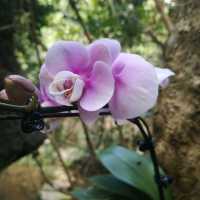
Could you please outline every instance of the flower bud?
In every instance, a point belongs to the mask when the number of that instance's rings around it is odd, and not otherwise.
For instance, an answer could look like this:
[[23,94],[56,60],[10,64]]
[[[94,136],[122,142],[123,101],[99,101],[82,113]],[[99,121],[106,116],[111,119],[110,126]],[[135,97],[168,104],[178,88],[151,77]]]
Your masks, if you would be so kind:
[[6,93],[5,89],[4,89],[0,91],[0,100],[6,100],[4,101],[8,100],[8,97]]
[[31,80],[25,78],[19,75],[9,75],[4,79],[5,85],[5,90],[9,100],[13,103],[20,105],[22,105],[27,104],[29,100],[32,96],[36,96],[38,95],[38,91],[34,84],[33,84]]

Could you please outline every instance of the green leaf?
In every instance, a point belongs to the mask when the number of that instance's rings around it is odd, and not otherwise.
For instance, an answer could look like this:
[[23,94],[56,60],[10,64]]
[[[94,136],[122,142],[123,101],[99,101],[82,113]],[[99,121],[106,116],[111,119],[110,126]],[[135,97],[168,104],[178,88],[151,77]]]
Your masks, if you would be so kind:
[[[159,196],[158,192],[157,185],[154,179],[154,172],[153,165],[150,159],[149,159],[144,156],[140,155],[137,153],[124,148],[119,146],[115,146],[109,148],[105,150],[101,153],[99,154],[99,158],[104,166],[118,179],[128,184],[145,193],[150,196],[153,200],[159,200]],[[169,190],[165,190],[165,195],[167,200],[172,200]]]
[[109,192],[114,194],[123,196],[128,198],[132,200],[138,200],[140,199],[145,200],[149,200],[150,198],[142,192],[141,192],[135,188],[123,182],[111,175],[104,175],[100,176],[97,176],[93,177],[90,179],[93,184],[95,184],[95,186]]
[[102,189],[95,187],[90,187],[86,189],[80,188],[75,189],[72,193],[73,196],[80,200],[128,200],[128,199],[123,197],[119,195],[114,195],[108,191],[106,191]]

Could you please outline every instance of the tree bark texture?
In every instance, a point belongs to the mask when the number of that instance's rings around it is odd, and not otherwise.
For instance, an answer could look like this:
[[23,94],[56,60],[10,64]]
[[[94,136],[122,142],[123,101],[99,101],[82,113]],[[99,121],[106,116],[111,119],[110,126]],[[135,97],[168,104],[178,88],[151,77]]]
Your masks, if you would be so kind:
[[155,117],[154,124],[154,132],[158,140],[157,151],[158,151],[161,163],[169,174],[174,177],[173,189],[176,200],[200,200],[200,104],[200,24],[200,1],[196,0],[177,0],[176,5],[173,11],[172,18],[174,20],[176,32],[170,36],[166,45],[165,56],[166,66],[168,66],[175,71],[176,75],[168,88],[161,92],[158,107],[158,111]]
[[[39,133],[26,134],[21,132],[20,123],[19,121],[0,121],[0,170],[4,169],[7,166],[18,159],[27,154],[32,152],[38,148],[43,142],[45,138],[45,134]],[[1,4],[0,9],[0,65],[0,90],[3,86],[3,79],[6,75],[16,73],[20,73],[20,67],[17,61],[15,54],[15,31],[14,26],[16,25],[15,20],[17,12],[17,7],[20,1],[12,1],[2,0],[0,4]],[[9,114],[0,110],[0,117],[5,114]]]

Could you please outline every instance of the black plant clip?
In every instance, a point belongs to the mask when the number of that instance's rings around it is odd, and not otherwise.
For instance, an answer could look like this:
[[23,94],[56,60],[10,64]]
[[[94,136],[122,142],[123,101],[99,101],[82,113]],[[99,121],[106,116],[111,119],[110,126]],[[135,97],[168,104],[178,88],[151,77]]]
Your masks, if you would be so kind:
[[166,188],[167,186],[168,188],[168,185],[172,184],[173,180],[174,179],[170,176],[164,175],[166,176],[161,176],[160,179],[157,180],[158,184],[159,184]]
[[23,132],[27,133],[31,133],[35,131],[40,131],[45,128],[44,127],[45,125],[41,115],[39,112],[33,112],[25,114],[21,121],[21,128]]
[[148,137],[148,139],[142,140],[138,140],[137,143],[138,146],[140,151],[144,152],[153,148],[154,148],[155,143],[153,139],[154,138]]

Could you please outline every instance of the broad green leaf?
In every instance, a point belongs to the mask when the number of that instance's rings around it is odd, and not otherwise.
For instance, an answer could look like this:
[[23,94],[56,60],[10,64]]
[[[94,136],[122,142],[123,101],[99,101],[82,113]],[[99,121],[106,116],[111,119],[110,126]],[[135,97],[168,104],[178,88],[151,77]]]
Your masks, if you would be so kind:
[[114,195],[111,193],[102,189],[95,187],[90,187],[86,189],[80,188],[75,189],[72,193],[73,196],[80,200],[128,200],[128,199],[123,197],[119,195]]
[[[147,194],[154,200],[159,200],[159,196],[158,192],[157,185],[154,179],[154,172],[152,162],[144,156],[140,155],[137,153],[124,148],[119,146],[116,146],[108,148],[101,153],[99,154],[99,158],[104,166],[118,179],[130,185]],[[169,194],[166,195],[167,200],[171,200],[172,199]]]
[[141,200],[139,199],[145,200],[149,200],[150,198],[142,192],[131,186],[123,182],[116,178],[112,175],[103,175],[101,176],[97,176],[93,177],[90,179],[93,184],[97,187],[105,190],[106,191],[110,192],[114,194],[120,195],[128,198],[132,200]]

